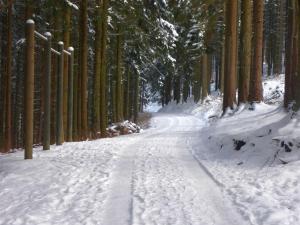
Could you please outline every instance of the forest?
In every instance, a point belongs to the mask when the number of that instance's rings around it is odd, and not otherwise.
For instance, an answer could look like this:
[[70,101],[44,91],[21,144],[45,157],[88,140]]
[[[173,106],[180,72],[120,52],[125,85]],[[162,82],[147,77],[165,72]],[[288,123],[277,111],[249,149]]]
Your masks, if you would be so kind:
[[[267,1],[259,0],[227,1],[187,0],[183,1],[143,0],[134,1],[100,0],[65,1],[29,0],[19,1],[7,0],[1,2],[1,34],[0,113],[0,152],[7,152],[12,149],[24,148],[26,139],[31,139],[27,146],[44,144],[45,149],[49,149],[50,144],[60,144],[66,141],[77,141],[105,137],[107,125],[127,119],[136,121],[139,112],[151,101],[157,101],[163,106],[172,101],[180,103],[193,96],[195,102],[203,101],[213,90],[218,90],[223,97],[223,110],[234,109],[237,105],[262,101],[262,81],[263,71],[268,77],[286,73],[286,81],[284,106],[296,110],[300,100],[298,72],[300,70],[299,43],[298,32],[300,24],[299,2],[295,0],[283,0]],[[30,61],[26,48],[28,44],[25,21],[30,19],[34,22],[35,35],[49,33],[51,37],[40,35],[33,40],[34,55]],[[47,54],[47,46],[58,51],[61,47],[58,42],[63,42],[64,58],[52,52]],[[26,87],[26,79],[32,79],[33,86],[27,91]],[[74,48],[73,59],[66,53],[69,48]],[[25,137],[26,121],[31,133]],[[62,68],[59,67],[59,60],[63,60]],[[30,66],[32,75],[27,74]],[[28,109],[25,104],[30,104]]]
[[300,224],[300,39],[300,0],[0,0],[0,225],[296,225]]

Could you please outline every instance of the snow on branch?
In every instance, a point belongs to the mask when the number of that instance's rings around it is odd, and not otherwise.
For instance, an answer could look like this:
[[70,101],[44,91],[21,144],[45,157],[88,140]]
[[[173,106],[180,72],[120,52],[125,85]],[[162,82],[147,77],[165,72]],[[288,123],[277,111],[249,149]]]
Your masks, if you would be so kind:
[[66,3],[72,8],[76,10],[79,10],[79,7],[75,4],[68,0],[65,0]]

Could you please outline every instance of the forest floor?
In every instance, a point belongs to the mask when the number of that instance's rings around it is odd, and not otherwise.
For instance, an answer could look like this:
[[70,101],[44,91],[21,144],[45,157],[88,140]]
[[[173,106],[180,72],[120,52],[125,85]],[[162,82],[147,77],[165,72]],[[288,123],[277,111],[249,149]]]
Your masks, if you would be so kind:
[[221,99],[217,95],[209,97],[202,106],[191,102],[181,105],[171,104],[152,116],[149,129],[137,134],[77,143],[68,143],[45,152],[37,148],[34,152],[34,160],[24,161],[22,152],[0,156],[0,225],[25,225],[29,224],[42,225],[153,225],[291,225],[300,224],[300,199],[299,195],[300,165],[300,129],[298,116],[284,112],[279,104],[282,100],[282,79],[274,79],[264,82],[266,103],[258,104],[255,111],[249,111],[246,105],[220,119]]

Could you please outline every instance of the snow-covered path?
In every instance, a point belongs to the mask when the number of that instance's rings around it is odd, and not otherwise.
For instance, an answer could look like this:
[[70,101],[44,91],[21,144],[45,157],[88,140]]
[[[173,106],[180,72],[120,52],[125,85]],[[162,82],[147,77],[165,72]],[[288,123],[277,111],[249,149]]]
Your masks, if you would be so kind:
[[22,154],[18,153],[0,157],[0,225],[23,225],[30,224],[55,225],[91,225],[95,224],[104,225],[220,225],[239,225],[248,224],[238,215],[233,206],[222,191],[222,185],[216,181],[200,162],[192,154],[194,148],[201,148],[199,133],[203,126],[203,122],[195,117],[187,115],[181,115],[157,114],[152,121],[152,128],[141,134],[90,142],[70,143],[48,152],[36,151],[34,161],[22,161]]
[[116,171],[112,177],[114,181],[107,203],[105,217],[103,224],[108,225],[112,224],[117,225],[133,224],[136,225],[191,225],[238,225],[246,224],[240,216],[236,214],[233,207],[222,194],[221,190],[221,186],[202,165],[193,157],[192,152],[193,148],[202,148],[199,145],[199,131],[203,126],[203,122],[191,116],[185,115],[175,115],[161,114],[154,117],[153,122],[157,127],[142,135],[135,137],[136,141],[130,145],[126,147],[116,169]]

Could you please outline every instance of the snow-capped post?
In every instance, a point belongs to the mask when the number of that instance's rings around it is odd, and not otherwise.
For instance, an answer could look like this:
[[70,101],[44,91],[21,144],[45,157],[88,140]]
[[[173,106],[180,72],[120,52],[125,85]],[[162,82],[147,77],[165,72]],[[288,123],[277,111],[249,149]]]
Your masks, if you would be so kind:
[[72,137],[73,135],[73,86],[74,78],[73,74],[74,70],[73,65],[74,67],[74,49],[73,47],[69,47],[68,50],[70,52],[69,59],[68,69],[69,73],[68,82],[68,108],[67,133],[67,141],[70,142],[74,139]]
[[33,121],[34,99],[34,69],[35,71],[34,64],[34,53],[35,41],[34,34],[35,24],[33,20],[30,19],[26,21],[26,47],[25,52],[26,50],[25,69],[25,82],[24,86],[25,106],[24,132],[25,146],[24,159],[33,159]]
[[44,89],[45,87],[44,102],[44,112],[43,141],[43,150],[50,150],[50,133],[51,113],[51,57],[51,51],[52,43],[51,39],[52,39],[51,33],[48,32],[44,34],[47,39],[45,49],[46,54],[45,55],[46,68],[45,77],[45,82]]
[[63,143],[64,138],[63,135],[63,82],[64,72],[63,68],[64,64],[64,44],[63,42],[59,42],[58,44],[59,48],[59,54],[60,52],[59,59],[58,67],[57,86],[57,101],[56,108],[57,106],[56,115],[56,145],[62,145]]

